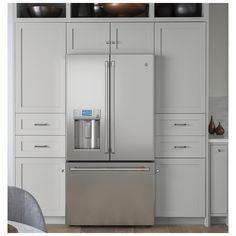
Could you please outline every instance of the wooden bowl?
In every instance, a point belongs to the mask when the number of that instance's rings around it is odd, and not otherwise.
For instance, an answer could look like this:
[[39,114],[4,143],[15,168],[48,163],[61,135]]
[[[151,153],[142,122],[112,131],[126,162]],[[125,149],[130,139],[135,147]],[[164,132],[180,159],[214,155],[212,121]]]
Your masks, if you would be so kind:
[[113,16],[118,16],[125,17],[136,16],[142,13],[146,10],[146,4],[140,3],[104,3],[103,6],[104,11],[110,15]]

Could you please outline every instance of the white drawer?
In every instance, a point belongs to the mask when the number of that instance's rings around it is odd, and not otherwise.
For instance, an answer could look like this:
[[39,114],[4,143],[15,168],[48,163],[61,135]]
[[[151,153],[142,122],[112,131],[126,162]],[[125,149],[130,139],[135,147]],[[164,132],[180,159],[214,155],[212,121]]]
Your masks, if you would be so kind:
[[197,158],[195,157],[204,158],[205,156],[205,136],[156,136],[155,155],[155,157],[162,158],[166,157],[171,158],[177,157],[178,158]]
[[158,135],[205,135],[205,114],[156,114],[155,117],[155,134]]
[[63,114],[16,114],[16,135],[65,135],[65,115]]
[[65,157],[65,136],[16,136],[16,157]]

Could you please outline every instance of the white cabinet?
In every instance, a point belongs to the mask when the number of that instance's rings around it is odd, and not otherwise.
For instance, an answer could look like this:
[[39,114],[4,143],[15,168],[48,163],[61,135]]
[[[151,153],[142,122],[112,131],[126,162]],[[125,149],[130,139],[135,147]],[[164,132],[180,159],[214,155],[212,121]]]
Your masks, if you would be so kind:
[[210,183],[211,208],[211,212],[210,210],[212,216],[227,216],[228,208],[227,203],[228,205],[228,169],[227,144],[211,144],[210,149]]
[[65,135],[65,115],[63,114],[16,114],[16,135]]
[[154,24],[152,23],[112,23],[111,26],[111,53],[116,54],[153,54],[154,52]]
[[155,151],[155,157],[162,158],[204,158],[205,156],[205,136],[157,136],[155,137],[156,143],[155,141],[156,146]]
[[65,136],[16,136],[16,157],[65,157]]
[[179,23],[155,23],[155,43],[156,65],[156,89],[155,87],[156,95],[156,113],[205,113],[205,101],[206,57],[206,48],[205,23],[196,22],[184,23],[177,22]]
[[29,192],[35,197],[39,204],[43,212],[44,216],[65,216],[65,160],[62,158],[51,159],[39,158],[17,158],[16,161],[16,186],[24,189]]
[[17,23],[16,26],[16,113],[61,113],[65,112],[65,44],[66,36],[65,34],[66,30],[65,23]]
[[156,168],[159,172],[156,175],[156,198],[155,217],[205,217],[205,160],[197,159],[193,159],[189,160],[185,159],[157,159],[156,162]]
[[109,54],[110,36],[109,23],[67,23],[67,52],[70,54],[74,53],[79,54],[85,54],[83,53],[90,54]]
[[154,23],[67,23],[67,52],[70,54],[110,54],[108,53],[117,54],[154,54]]

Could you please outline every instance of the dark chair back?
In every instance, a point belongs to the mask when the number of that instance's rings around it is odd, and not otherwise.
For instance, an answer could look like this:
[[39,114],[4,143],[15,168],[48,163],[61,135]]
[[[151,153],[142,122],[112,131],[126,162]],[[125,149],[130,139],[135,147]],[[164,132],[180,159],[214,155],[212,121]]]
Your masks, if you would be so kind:
[[22,189],[15,187],[10,187],[9,185],[8,190],[8,220],[26,224],[41,230],[42,231],[47,232],[47,229],[44,217],[42,213],[42,211],[38,203],[34,197],[28,192]]

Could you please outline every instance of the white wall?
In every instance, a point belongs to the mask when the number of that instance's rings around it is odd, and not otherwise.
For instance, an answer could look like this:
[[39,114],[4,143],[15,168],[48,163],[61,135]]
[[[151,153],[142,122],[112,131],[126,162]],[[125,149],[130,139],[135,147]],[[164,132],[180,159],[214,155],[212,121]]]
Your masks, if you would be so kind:
[[215,3],[209,5],[209,97],[221,97],[228,96],[228,3]]

